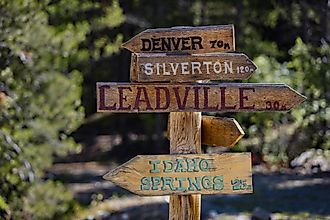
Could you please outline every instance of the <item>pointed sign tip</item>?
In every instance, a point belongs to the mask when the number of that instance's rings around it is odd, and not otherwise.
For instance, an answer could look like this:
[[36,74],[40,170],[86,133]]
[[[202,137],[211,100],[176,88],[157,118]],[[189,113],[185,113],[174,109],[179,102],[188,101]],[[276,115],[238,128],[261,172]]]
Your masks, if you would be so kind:
[[103,179],[111,181],[109,180],[111,180],[111,176],[112,176],[111,172],[109,172],[105,174],[102,176]]
[[121,44],[121,48],[127,49],[128,50],[132,52],[134,52],[131,47],[131,43],[132,39],[129,40]]
[[128,49],[127,46],[126,46],[128,42],[123,42],[125,43],[122,43],[120,47],[123,48]]
[[249,58],[246,54],[243,54],[247,61],[247,63],[254,67],[254,68],[252,72],[256,71],[258,69],[257,65],[253,62],[253,60]]
[[203,116],[202,119],[202,143],[206,145],[212,146],[233,147],[234,147],[237,142],[244,136],[244,132],[242,128],[237,121],[233,118],[219,118],[211,116]]
[[307,100],[307,97],[299,93],[299,104],[301,104]]
[[238,136],[236,140],[234,141],[236,142],[233,142],[231,147],[233,147],[242,139],[245,134],[244,130],[243,129],[240,125],[236,120],[237,119],[233,119],[233,121],[236,126],[237,131],[239,135]]
[[289,86],[285,84],[284,84],[291,92],[292,96],[291,94],[292,98],[292,102],[294,102],[293,107],[298,105],[301,104],[307,100],[307,97],[303,95]]
[[303,95],[297,91],[292,89],[293,92],[296,93],[297,101],[297,105],[300,104],[301,104],[307,100],[307,97]]
[[253,72],[255,72],[258,68],[256,64],[251,60],[251,63],[254,67],[255,68]]

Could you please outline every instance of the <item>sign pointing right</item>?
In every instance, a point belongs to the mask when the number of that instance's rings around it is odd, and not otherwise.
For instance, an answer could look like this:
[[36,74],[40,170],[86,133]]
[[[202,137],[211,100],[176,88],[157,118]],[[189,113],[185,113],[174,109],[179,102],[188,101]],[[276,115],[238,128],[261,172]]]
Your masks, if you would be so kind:
[[97,109],[98,112],[170,112],[174,111],[183,112],[241,112],[270,111],[288,111],[306,99],[306,98],[288,86],[284,84],[238,83],[221,83],[217,84],[213,83],[203,84],[167,84],[161,83],[155,84],[121,83],[97,83],[97,100],[98,104]]
[[203,116],[202,119],[202,142],[203,144],[213,146],[232,147],[243,137],[245,133],[237,121],[233,118],[220,118],[209,116]]
[[153,54],[149,53],[140,53],[138,54],[132,54],[131,65],[131,80],[135,82],[170,82],[193,82],[197,80],[241,80],[248,79],[257,68],[255,64],[244,54],[240,53],[216,53],[204,54],[182,55],[169,55],[162,53],[158,54],[158,53]]
[[[228,118],[208,116],[203,115],[202,118],[201,134],[201,138],[202,144],[211,146],[232,147],[243,137],[245,133],[239,123],[233,118]],[[170,126],[168,126],[167,134],[167,138],[171,139],[170,138]]]

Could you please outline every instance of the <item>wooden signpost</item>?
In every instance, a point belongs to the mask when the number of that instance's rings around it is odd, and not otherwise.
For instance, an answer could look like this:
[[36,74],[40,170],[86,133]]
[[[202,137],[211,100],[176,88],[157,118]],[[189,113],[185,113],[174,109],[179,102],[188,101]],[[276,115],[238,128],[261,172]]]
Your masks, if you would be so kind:
[[[169,127],[168,128],[170,134],[170,154],[202,154],[201,145],[201,112],[172,112],[169,114],[168,123]],[[187,219],[199,219],[201,208],[201,194],[194,194],[190,195],[182,195],[170,196],[169,205],[169,219],[172,220],[178,219],[182,220]]]
[[206,112],[240,112],[263,111],[288,111],[305,100],[305,98],[285,84],[272,84],[250,83],[197,84],[144,84],[122,83],[97,83],[97,99],[98,103],[97,108],[99,112],[165,112],[182,111],[197,112],[201,111]]
[[129,161],[113,170],[104,176],[105,179],[109,180],[122,187],[138,195],[171,195],[208,194],[228,193],[232,194],[241,193],[252,193],[251,158],[250,153],[227,153],[223,154],[215,154],[159,155],[152,156],[150,155],[137,156]]
[[233,147],[245,134],[239,124],[233,119],[218,118],[207,116],[202,117],[201,112],[226,112],[287,111],[304,101],[305,97],[284,84],[238,83],[196,83],[197,80],[241,80],[249,78],[257,67],[246,55],[239,53],[222,53],[235,51],[234,25],[218,25],[201,27],[180,27],[145,30],[124,44],[123,47],[133,52],[131,63],[131,83],[119,83],[101,82],[97,83],[97,112],[125,112],[129,113],[152,112],[170,112],[168,124],[168,136],[170,140],[170,155],[138,156],[108,173],[103,177],[139,195],[170,195],[169,212],[169,219],[174,220],[200,219],[200,208],[201,194],[208,194],[227,193],[231,194],[244,193],[253,193],[252,178],[251,157],[249,153],[225,153],[217,155],[201,154],[201,143],[213,146]]
[[131,81],[136,82],[194,82],[197,80],[237,80],[248,79],[257,68],[253,62],[244,54],[224,53],[199,54],[187,55],[170,55],[162,53],[149,54],[147,53],[141,53],[139,54],[132,54],[131,63]]

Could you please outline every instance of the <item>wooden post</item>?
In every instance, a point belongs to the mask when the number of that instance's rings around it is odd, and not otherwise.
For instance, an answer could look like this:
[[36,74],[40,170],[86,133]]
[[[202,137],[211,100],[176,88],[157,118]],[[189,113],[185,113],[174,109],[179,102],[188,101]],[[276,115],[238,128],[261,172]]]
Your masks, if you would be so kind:
[[[145,30],[121,46],[136,53],[132,55],[131,70],[131,80],[135,83],[97,83],[97,112],[170,112],[168,123],[168,131],[170,142],[170,154],[182,154],[169,156],[156,155],[152,156],[140,155],[106,174],[104,178],[109,180],[136,194],[145,195],[170,195],[169,214],[169,220],[200,220],[201,194],[228,193],[232,194],[253,192],[251,164],[251,154],[237,154],[228,153],[216,156],[212,155],[201,154],[202,122],[201,112],[244,112],[267,111],[288,111],[306,99],[305,97],[284,84],[230,83],[206,83],[200,84],[194,83],[203,80],[224,80],[247,79],[257,67],[243,54],[224,54],[222,53],[235,51],[235,41],[233,25],[200,27],[181,27],[154,29]],[[234,121],[217,120],[213,117],[205,117],[203,129],[203,142],[212,145],[233,146],[244,134],[238,123]],[[199,169],[188,167],[188,158],[204,161],[204,168],[199,162]],[[186,160],[186,170],[182,164]],[[170,170],[166,164],[172,164]],[[178,82],[193,82],[188,84]],[[219,138],[213,138],[220,133]],[[140,82],[154,82],[144,84]],[[199,183],[193,184],[196,179]],[[172,183],[177,180],[176,186]]]
[[[168,122],[170,133],[170,154],[192,154],[201,153],[201,112],[171,112],[169,116],[169,124]],[[169,220],[200,220],[201,200],[201,195],[196,195],[180,196],[170,196],[169,209]]]

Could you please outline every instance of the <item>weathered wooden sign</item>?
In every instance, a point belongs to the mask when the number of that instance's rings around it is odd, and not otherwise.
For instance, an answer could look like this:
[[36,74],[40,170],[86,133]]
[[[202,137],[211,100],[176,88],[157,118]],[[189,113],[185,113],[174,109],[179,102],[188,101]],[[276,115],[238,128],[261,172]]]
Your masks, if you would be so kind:
[[155,29],[148,29],[140,33],[121,46],[133,52],[149,52],[147,53],[164,52],[166,53],[171,52],[204,53],[217,52],[226,52],[235,51],[234,26],[232,25],[219,25],[215,26],[186,27],[161,28]]
[[[232,147],[243,137],[245,133],[237,121],[233,118],[220,118],[211,116],[207,116],[203,115],[202,117],[201,134],[201,143],[205,145],[213,146]],[[167,134],[167,138],[171,139],[170,138],[170,126],[168,126]]]
[[139,195],[168,195],[207,194],[226,194],[253,193],[252,184],[251,157],[250,153],[225,153],[221,154],[203,154],[171,155],[137,156],[129,161],[106,174],[104,178],[130,191]]
[[237,121],[233,118],[220,118],[209,116],[203,116],[202,119],[202,143],[206,145],[214,146],[233,147],[244,135],[245,134],[243,130]]
[[240,80],[249,78],[251,75],[257,68],[253,62],[244,54],[238,53],[220,53],[204,54],[182,55],[168,55],[164,53],[157,53],[153,54],[147,53],[134,54],[133,52],[131,62],[131,81],[138,82],[190,82],[198,80]]
[[209,84],[142,84],[120,83],[97,83],[97,112],[169,112],[173,111],[208,112],[240,112],[263,111],[288,111],[298,104],[304,101],[305,97],[295,91],[285,84],[237,83]]

